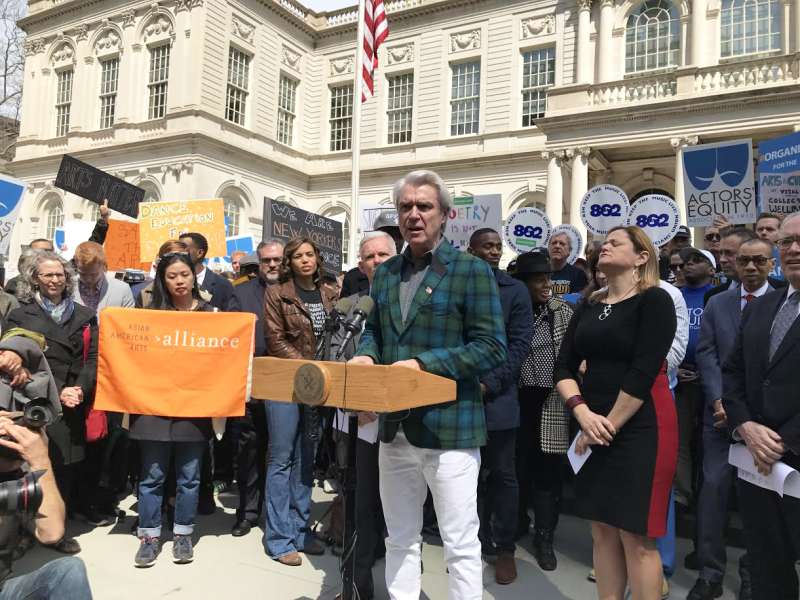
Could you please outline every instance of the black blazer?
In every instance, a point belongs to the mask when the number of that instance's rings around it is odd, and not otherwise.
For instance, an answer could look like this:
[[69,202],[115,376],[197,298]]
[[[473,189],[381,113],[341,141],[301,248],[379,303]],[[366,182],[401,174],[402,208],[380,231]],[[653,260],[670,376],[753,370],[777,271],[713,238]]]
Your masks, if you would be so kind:
[[795,320],[772,359],[768,358],[770,331],[777,312],[786,299],[788,289],[784,288],[769,293],[751,302],[743,312],[740,330],[733,350],[723,366],[723,405],[727,413],[728,426],[731,432],[744,422],[751,420],[765,425],[778,433],[789,450],[784,457],[785,462],[795,468],[800,468],[800,383],[797,371],[800,364],[800,316]]
[[248,312],[256,315],[255,339],[254,356],[266,356],[266,342],[264,326],[264,299],[267,286],[257,277],[249,281],[240,284],[234,287],[233,293],[229,305],[228,310],[232,312]]
[[204,279],[200,289],[207,291],[212,295],[210,302],[211,305],[221,311],[228,311],[228,304],[233,294],[233,287],[230,281],[207,268]]

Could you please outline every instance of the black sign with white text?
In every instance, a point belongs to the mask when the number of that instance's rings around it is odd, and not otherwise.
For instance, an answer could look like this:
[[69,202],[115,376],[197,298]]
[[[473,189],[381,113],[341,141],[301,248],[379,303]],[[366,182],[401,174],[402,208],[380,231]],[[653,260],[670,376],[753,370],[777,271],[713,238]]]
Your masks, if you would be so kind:
[[142,188],[135,186],[68,155],[63,156],[55,182],[55,186],[66,191],[77,195],[98,204],[102,204],[104,200],[108,200],[111,209],[134,218],[138,218],[138,204],[143,201],[145,192]]

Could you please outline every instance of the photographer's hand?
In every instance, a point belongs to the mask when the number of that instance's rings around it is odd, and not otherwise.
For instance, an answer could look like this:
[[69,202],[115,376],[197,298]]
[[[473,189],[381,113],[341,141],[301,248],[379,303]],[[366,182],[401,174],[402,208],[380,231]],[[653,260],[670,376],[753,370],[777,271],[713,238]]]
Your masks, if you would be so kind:
[[17,374],[22,367],[22,360],[19,355],[12,351],[0,351],[0,371],[4,372],[13,377]]
[[26,368],[21,368],[13,377],[10,384],[14,388],[23,386],[27,384],[32,378],[30,373]]
[[0,439],[0,445],[10,449],[18,454],[30,467],[31,471],[50,470],[51,466],[49,458],[47,437],[44,430],[35,431],[16,424],[8,417],[0,416],[0,436],[6,436],[12,439]]

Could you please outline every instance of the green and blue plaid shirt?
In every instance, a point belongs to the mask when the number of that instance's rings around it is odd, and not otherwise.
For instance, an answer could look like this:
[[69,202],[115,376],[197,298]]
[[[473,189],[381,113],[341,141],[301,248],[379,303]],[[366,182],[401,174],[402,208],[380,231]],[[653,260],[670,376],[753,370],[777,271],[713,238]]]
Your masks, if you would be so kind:
[[408,441],[417,447],[437,449],[475,448],[485,444],[487,435],[479,376],[501,364],[506,358],[506,340],[503,316],[496,280],[488,264],[468,254],[459,252],[446,239],[433,252],[430,266],[416,292],[405,320],[401,314],[400,287],[404,258],[397,256],[380,265],[375,275],[371,291],[375,307],[368,320],[357,354],[370,356],[376,364],[391,364],[399,360],[418,359],[427,372],[457,380],[457,397],[454,402],[415,409],[381,416],[381,441],[392,442],[401,423]]

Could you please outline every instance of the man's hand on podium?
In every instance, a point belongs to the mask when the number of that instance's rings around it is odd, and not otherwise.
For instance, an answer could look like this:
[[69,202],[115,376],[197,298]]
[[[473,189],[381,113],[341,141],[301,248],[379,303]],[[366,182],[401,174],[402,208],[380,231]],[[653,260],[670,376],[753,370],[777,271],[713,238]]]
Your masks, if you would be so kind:
[[348,364],[359,365],[372,366],[375,364],[372,358],[368,356],[356,356],[346,362]]
[[410,359],[406,360],[403,360],[395,362],[391,366],[401,367],[413,369],[418,371],[422,370],[419,362],[415,359]]

